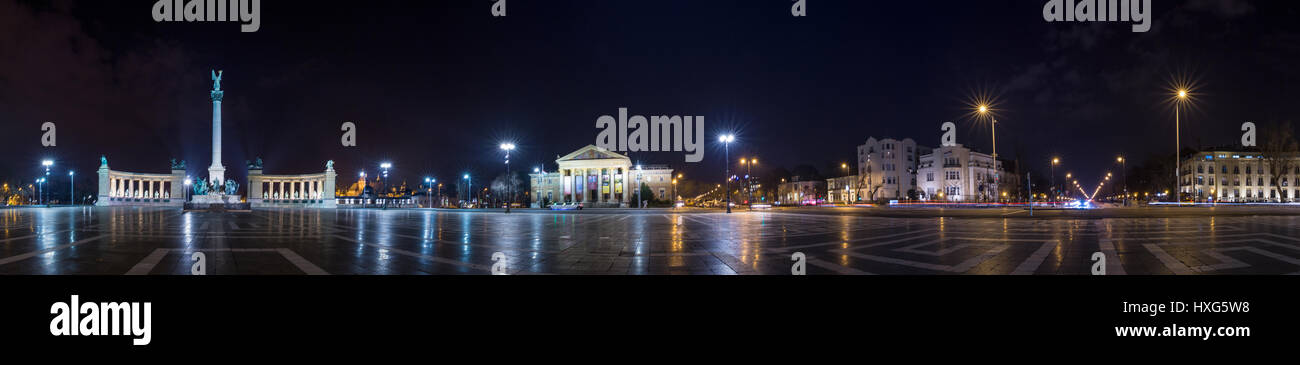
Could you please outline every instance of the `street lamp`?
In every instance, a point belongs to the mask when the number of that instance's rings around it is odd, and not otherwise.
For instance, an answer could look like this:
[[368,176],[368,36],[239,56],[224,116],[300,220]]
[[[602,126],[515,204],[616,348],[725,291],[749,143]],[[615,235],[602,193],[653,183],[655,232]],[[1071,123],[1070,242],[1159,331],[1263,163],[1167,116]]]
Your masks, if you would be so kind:
[[[993,193],[996,198],[999,188],[999,182],[1000,176],[998,165],[998,154],[996,148],[996,125],[998,122],[995,117],[990,119],[991,121],[992,155],[992,162],[994,174],[994,180]],[[986,116],[990,115],[990,110],[987,104],[982,104],[978,106],[978,113],[981,115]]]
[[677,188],[678,179],[674,178],[673,180],[672,178],[673,198],[672,206],[674,210],[676,208]]
[[463,175],[463,179],[466,180],[467,186],[466,194],[466,198],[469,202],[470,207],[474,204],[473,195],[474,193],[472,187],[472,180],[470,175],[467,173]]
[[[389,170],[393,164],[386,162],[380,164],[380,168],[382,169],[383,186],[386,194],[389,186],[388,181]],[[386,210],[389,200],[386,196],[384,199],[384,204],[383,208]]]
[[191,177],[187,175],[186,178],[183,183],[185,192],[184,190],[183,194],[184,202],[188,202],[189,195],[190,191],[190,187],[192,183],[192,179]]
[[[43,160],[42,163],[45,169],[44,178],[41,179],[41,182],[44,183],[50,175],[50,170],[53,164],[53,160]],[[43,190],[43,186],[40,192],[41,198],[42,203],[48,204],[48,200],[44,195]]]
[[433,208],[433,195],[432,197],[433,189],[433,184],[437,180],[430,177],[426,177],[425,180],[428,197],[429,204],[429,208]]
[[44,178],[38,178],[36,180],[38,192],[38,200],[37,205],[43,205],[43,188]]
[[642,173],[643,169],[642,165],[638,164],[634,167],[637,171],[636,186],[636,191],[638,203],[637,208],[641,207],[643,203],[643,198],[641,194],[642,188],[641,190]]
[[510,213],[511,204],[514,197],[513,194],[513,180],[510,174],[510,153],[517,147],[512,143],[507,143],[509,142],[500,144],[499,148],[505,152],[505,163],[507,175],[506,183],[508,190],[508,194],[505,213]]
[[[726,198],[725,202],[726,208],[726,213],[731,213],[730,175],[729,168],[729,163],[724,163],[724,178],[727,184],[726,191]],[[727,134],[719,136],[719,142],[724,143],[724,161],[730,161],[729,154],[729,144],[735,140],[735,136],[732,134]]]
[[1127,206],[1127,201],[1129,196],[1129,192],[1127,189],[1127,171],[1126,164],[1127,160],[1122,156],[1117,157],[1117,161],[1121,164],[1123,180],[1124,188],[1123,186],[1124,195],[1125,193],[1124,205]]
[[538,186],[538,195],[535,195],[531,198],[538,201],[538,207],[543,209],[541,202],[541,191],[542,183],[544,180],[545,172],[543,167],[534,167],[533,172],[538,175],[534,186]]
[[1188,101],[1189,96],[1189,91],[1185,88],[1178,88],[1174,102],[1176,125],[1175,133],[1176,137],[1175,165],[1175,202],[1181,205],[1181,182],[1180,165],[1181,155],[1180,128],[1180,115],[1182,105]]
[[75,205],[75,171],[69,170],[70,189],[69,202],[70,205]]

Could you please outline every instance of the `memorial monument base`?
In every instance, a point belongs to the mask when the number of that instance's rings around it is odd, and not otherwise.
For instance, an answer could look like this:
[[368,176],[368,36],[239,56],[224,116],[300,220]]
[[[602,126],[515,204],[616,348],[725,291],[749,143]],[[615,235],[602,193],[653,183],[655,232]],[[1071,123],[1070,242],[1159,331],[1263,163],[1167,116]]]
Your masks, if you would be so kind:
[[211,195],[201,195],[193,196],[190,202],[186,203],[184,207],[186,211],[209,211],[213,212],[236,211],[251,211],[251,207],[249,203],[242,202],[240,195],[213,194]]

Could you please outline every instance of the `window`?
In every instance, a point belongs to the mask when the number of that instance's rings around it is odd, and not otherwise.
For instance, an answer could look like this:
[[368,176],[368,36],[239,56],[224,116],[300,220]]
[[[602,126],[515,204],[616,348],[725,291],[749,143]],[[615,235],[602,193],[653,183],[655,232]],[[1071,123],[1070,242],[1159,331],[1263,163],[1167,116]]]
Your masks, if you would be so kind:
[[930,182],[934,181],[934,176],[933,172],[927,172],[926,179],[926,181]]

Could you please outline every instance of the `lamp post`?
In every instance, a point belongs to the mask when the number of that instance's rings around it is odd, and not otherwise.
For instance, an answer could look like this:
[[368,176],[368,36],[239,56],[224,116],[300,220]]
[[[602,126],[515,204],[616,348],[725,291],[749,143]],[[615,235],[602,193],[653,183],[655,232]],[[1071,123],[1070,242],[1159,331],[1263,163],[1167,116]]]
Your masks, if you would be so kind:
[[432,197],[433,189],[433,183],[437,180],[426,176],[425,180],[429,204],[428,208],[433,208],[433,195]]
[[43,178],[39,178],[35,181],[38,183],[38,204],[36,205],[43,205],[44,203],[43,186],[45,179],[45,178],[41,177]]
[[1066,176],[1066,183],[1068,183],[1072,178],[1072,174],[1071,172],[1067,172]]
[[544,181],[545,173],[544,167],[540,166],[533,169],[533,170],[537,177],[534,183],[538,187],[537,191],[539,194],[533,196],[532,199],[538,200],[538,208],[547,208],[542,206],[541,196],[541,192],[542,182]]
[[638,208],[642,206],[644,201],[641,194],[642,174],[643,169],[642,165],[638,164],[636,166],[637,173],[636,184],[636,191],[638,203]]
[[511,205],[513,198],[513,179],[510,173],[510,153],[517,147],[512,143],[503,143],[499,145],[501,150],[505,151],[505,163],[507,175],[506,176],[506,183],[508,190],[505,213],[510,213]]
[[465,194],[470,206],[472,207],[474,203],[474,198],[473,200],[474,192],[472,186],[472,180],[470,174],[464,174],[462,178],[466,181],[467,187],[466,194]]
[[192,179],[190,176],[186,176],[186,178],[183,183],[184,187],[183,197],[185,203],[189,203],[189,199],[190,187],[192,183]]
[[69,205],[75,205],[75,171],[70,170],[68,174],[70,181],[70,186]]
[[[42,163],[45,169],[44,177],[41,180],[43,184],[46,181],[50,175],[50,170],[53,164],[53,160],[43,160]],[[43,186],[41,190],[42,201],[44,204],[48,204],[48,197],[45,197],[43,191]]]
[[[392,167],[391,163],[385,162],[381,163],[380,167],[382,170],[383,185],[386,195],[389,187],[388,184],[389,169]],[[384,197],[383,209],[386,209],[389,201],[388,197]]]
[[729,168],[729,145],[735,138],[733,134],[726,134],[719,137],[719,141],[724,144],[724,161],[727,161],[728,163],[724,163],[724,177],[726,185],[726,199],[725,203],[726,207],[726,213],[731,213],[730,175]]
[[674,211],[677,206],[676,202],[677,194],[677,184],[678,180],[675,178],[672,179],[673,198],[672,207]]
[[1180,161],[1181,157],[1180,126],[1180,111],[1182,104],[1186,102],[1189,96],[1188,90],[1180,88],[1177,92],[1175,102],[1176,128],[1175,132],[1176,138],[1175,165],[1175,202],[1181,204],[1181,186]]
[[1123,202],[1124,206],[1127,206],[1127,202],[1129,195],[1127,188],[1127,175],[1126,160],[1122,155],[1117,158],[1117,162],[1121,163],[1123,181],[1123,185],[1124,200]]
[[[845,172],[845,176],[849,176],[848,173],[849,172],[847,163],[841,163],[841,169]],[[850,200],[848,196],[848,192],[846,191],[844,195],[844,200],[846,204],[850,202]],[[851,185],[847,188],[850,190],[852,189],[852,179],[849,179]]]
[[[993,196],[996,197],[999,189],[999,181],[998,154],[996,148],[996,124],[999,122],[994,118],[990,118],[991,122],[992,152],[992,162],[994,173],[994,177]],[[990,109],[988,105],[979,105],[977,110],[980,115],[989,115]]]

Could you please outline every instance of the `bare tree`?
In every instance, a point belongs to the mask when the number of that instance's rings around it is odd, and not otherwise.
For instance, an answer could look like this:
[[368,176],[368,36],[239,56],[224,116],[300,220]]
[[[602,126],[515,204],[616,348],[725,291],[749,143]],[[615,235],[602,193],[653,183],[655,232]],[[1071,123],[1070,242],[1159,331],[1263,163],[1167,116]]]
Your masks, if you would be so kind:
[[1280,182],[1284,175],[1296,167],[1296,159],[1300,148],[1295,137],[1293,127],[1289,121],[1278,124],[1274,124],[1272,129],[1267,131],[1261,147],[1262,158],[1269,171],[1269,178],[1273,188],[1277,190],[1282,201],[1288,199],[1281,187]]

